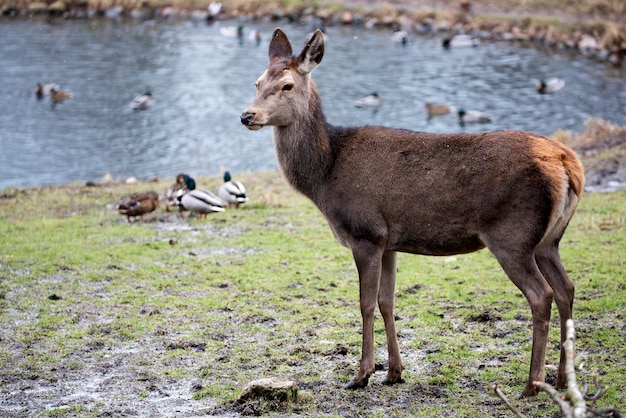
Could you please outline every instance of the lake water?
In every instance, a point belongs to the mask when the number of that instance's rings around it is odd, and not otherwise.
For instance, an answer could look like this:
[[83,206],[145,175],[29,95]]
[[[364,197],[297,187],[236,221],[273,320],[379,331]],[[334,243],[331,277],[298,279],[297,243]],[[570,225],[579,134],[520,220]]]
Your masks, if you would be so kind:
[[[247,131],[238,120],[241,112],[254,97],[254,82],[267,66],[267,42],[276,23],[245,24],[246,32],[257,28],[264,34],[260,45],[246,39],[245,43],[219,34],[221,29],[237,22],[220,22],[208,25],[204,22],[119,22],[108,20],[48,22],[0,19],[0,189],[99,180],[108,172],[115,178],[159,176],[172,179],[181,170],[197,176],[218,174],[222,168],[237,172],[274,169],[277,165],[269,127],[257,132]],[[578,132],[589,115],[599,116],[622,125],[626,111],[626,71],[570,54],[557,54],[501,43],[484,42],[472,49],[442,50],[439,37],[412,37],[406,46],[393,43],[390,31],[345,27],[329,27],[324,62],[314,73],[329,122],[341,125],[377,124],[435,132],[476,131],[499,129],[521,129],[547,135],[561,128]],[[452,114],[427,121],[424,101],[449,103],[469,109],[480,109],[491,114],[493,121],[487,125],[460,127]],[[35,83],[56,83],[74,93],[71,99],[53,108],[48,100],[37,101],[34,94]],[[539,96],[533,88],[539,79],[556,76],[566,80],[565,89],[555,95]],[[280,23],[299,53],[313,27]],[[385,98],[377,113],[354,108],[354,100],[375,90]],[[133,97],[149,90],[155,97],[155,106],[147,111],[132,111],[129,104]]]

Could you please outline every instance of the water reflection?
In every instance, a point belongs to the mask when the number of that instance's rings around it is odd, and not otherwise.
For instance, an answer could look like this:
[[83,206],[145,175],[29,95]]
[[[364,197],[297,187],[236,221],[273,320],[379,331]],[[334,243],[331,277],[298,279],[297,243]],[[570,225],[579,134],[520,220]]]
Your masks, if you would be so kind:
[[[108,171],[116,177],[172,177],[181,170],[196,175],[216,174],[222,167],[234,172],[272,169],[276,166],[270,129],[250,133],[239,124],[239,113],[254,97],[254,82],[267,65],[267,42],[275,24],[246,25],[243,41],[220,35],[220,27],[237,23],[123,23],[105,20],[87,21],[62,21],[56,24],[6,20],[0,22],[2,64],[0,71],[0,188],[99,180]],[[325,60],[314,74],[330,122],[339,125],[378,124],[435,132],[480,131],[487,129],[519,129],[548,134],[560,128],[579,131],[588,115],[597,115],[621,124],[626,110],[626,83],[623,69],[612,69],[580,57],[549,53],[507,44],[483,42],[476,48],[442,50],[439,37],[412,37],[407,45],[392,42],[392,32],[371,31],[349,27],[329,27]],[[424,102],[447,103],[462,108],[483,110],[492,116],[491,124],[459,126],[453,114],[427,120]],[[47,100],[37,101],[33,90],[37,83],[53,82],[74,92],[73,98],[53,108]],[[556,75],[567,82],[565,89],[554,96],[541,96],[534,90],[538,80]],[[375,91],[385,99],[376,112],[354,107],[354,100]],[[129,105],[132,98],[151,90],[156,101],[149,111],[133,112]],[[312,27],[282,25],[299,51]],[[255,28],[263,34],[260,44],[246,35]]]

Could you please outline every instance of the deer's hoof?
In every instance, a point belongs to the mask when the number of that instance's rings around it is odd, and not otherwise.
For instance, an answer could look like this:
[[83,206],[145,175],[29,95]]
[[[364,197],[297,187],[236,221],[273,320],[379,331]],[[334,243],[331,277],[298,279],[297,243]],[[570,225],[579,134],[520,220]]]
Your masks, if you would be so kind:
[[381,383],[384,385],[389,385],[400,384],[405,383],[405,380],[400,377],[401,378],[393,379],[395,380],[387,379],[387,378]]
[[365,388],[368,384],[368,379],[364,379],[364,380],[360,382],[356,380],[353,380],[348,383],[345,387],[345,389],[353,390]]
[[534,385],[527,385],[522,392],[518,397],[518,399],[522,399],[524,398],[536,396],[539,392],[538,387]]

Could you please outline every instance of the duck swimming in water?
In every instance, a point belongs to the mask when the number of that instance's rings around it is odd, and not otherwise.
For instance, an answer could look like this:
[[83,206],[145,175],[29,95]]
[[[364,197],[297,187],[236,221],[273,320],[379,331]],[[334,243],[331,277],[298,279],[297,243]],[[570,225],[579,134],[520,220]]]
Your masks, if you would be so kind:
[[136,96],[130,104],[130,107],[134,110],[146,110],[151,108],[154,104],[154,98],[149,90],[144,94]]
[[377,92],[372,92],[372,93],[359,99],[355,100],[355,106],[358,108],[366,108],[375,109],[379,107],[382,103],[382,96]]
[[565,82],[564,80],[557,78],[551,78],[544,80],[540,80],[536,87],[538,94],[550,94],[555,93],[564,88]]
[[477,110],[469,110],[461,109],[457,112],[458,116],[459,125],[463,126],[467,123],[486,123],[491,122],[491,118],[487,113]]
[[59,87],[57,84],[51,83],[46,84],[42,85],[41,83],[37,83],[35,90],[36,97],[40,100],[46,97],[50,96],[50,91],[54,88],[58,89]]
[[66,90],[61,90],[58,85],[56,85],[51,88],[49,93],[50,97],[51,100],[53,104],[61,103],[68,99],[72,97],[72,93],[70,91]]

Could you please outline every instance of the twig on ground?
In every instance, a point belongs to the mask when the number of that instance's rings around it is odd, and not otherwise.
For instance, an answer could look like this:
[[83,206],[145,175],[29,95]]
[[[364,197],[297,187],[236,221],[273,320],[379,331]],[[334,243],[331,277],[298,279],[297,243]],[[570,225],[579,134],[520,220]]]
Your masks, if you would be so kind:
[[[540,390],[546,392],[559,407],[565,418],[588,418],[601,417],[622,418],[621,413],[614,407],[610,407],[594,410],[595,403],[604,392],[597,379],[594,375],[594,385],[597,392],[593,395],[587,395],[587,385],[581,392],[576,379],[576,374],[574,346],[575,332],[573,319],[569,319],[566,323],[566,339],[563,344],[566,353],[565,364],[565,369],[567,388],[565,393],[561,394],[552,386],[544,382],[532,382]],[[520,412],[516,410],[506,397],[495,384],[492,388],[497,395],[518,418],[525,418]],[[585,401],[591,401],[591,405],[589,408]]]
[[494,392],[518,418],[525,418],[510,402],[506,396],[504,394],[499,388],[496,384],[492,386]]

